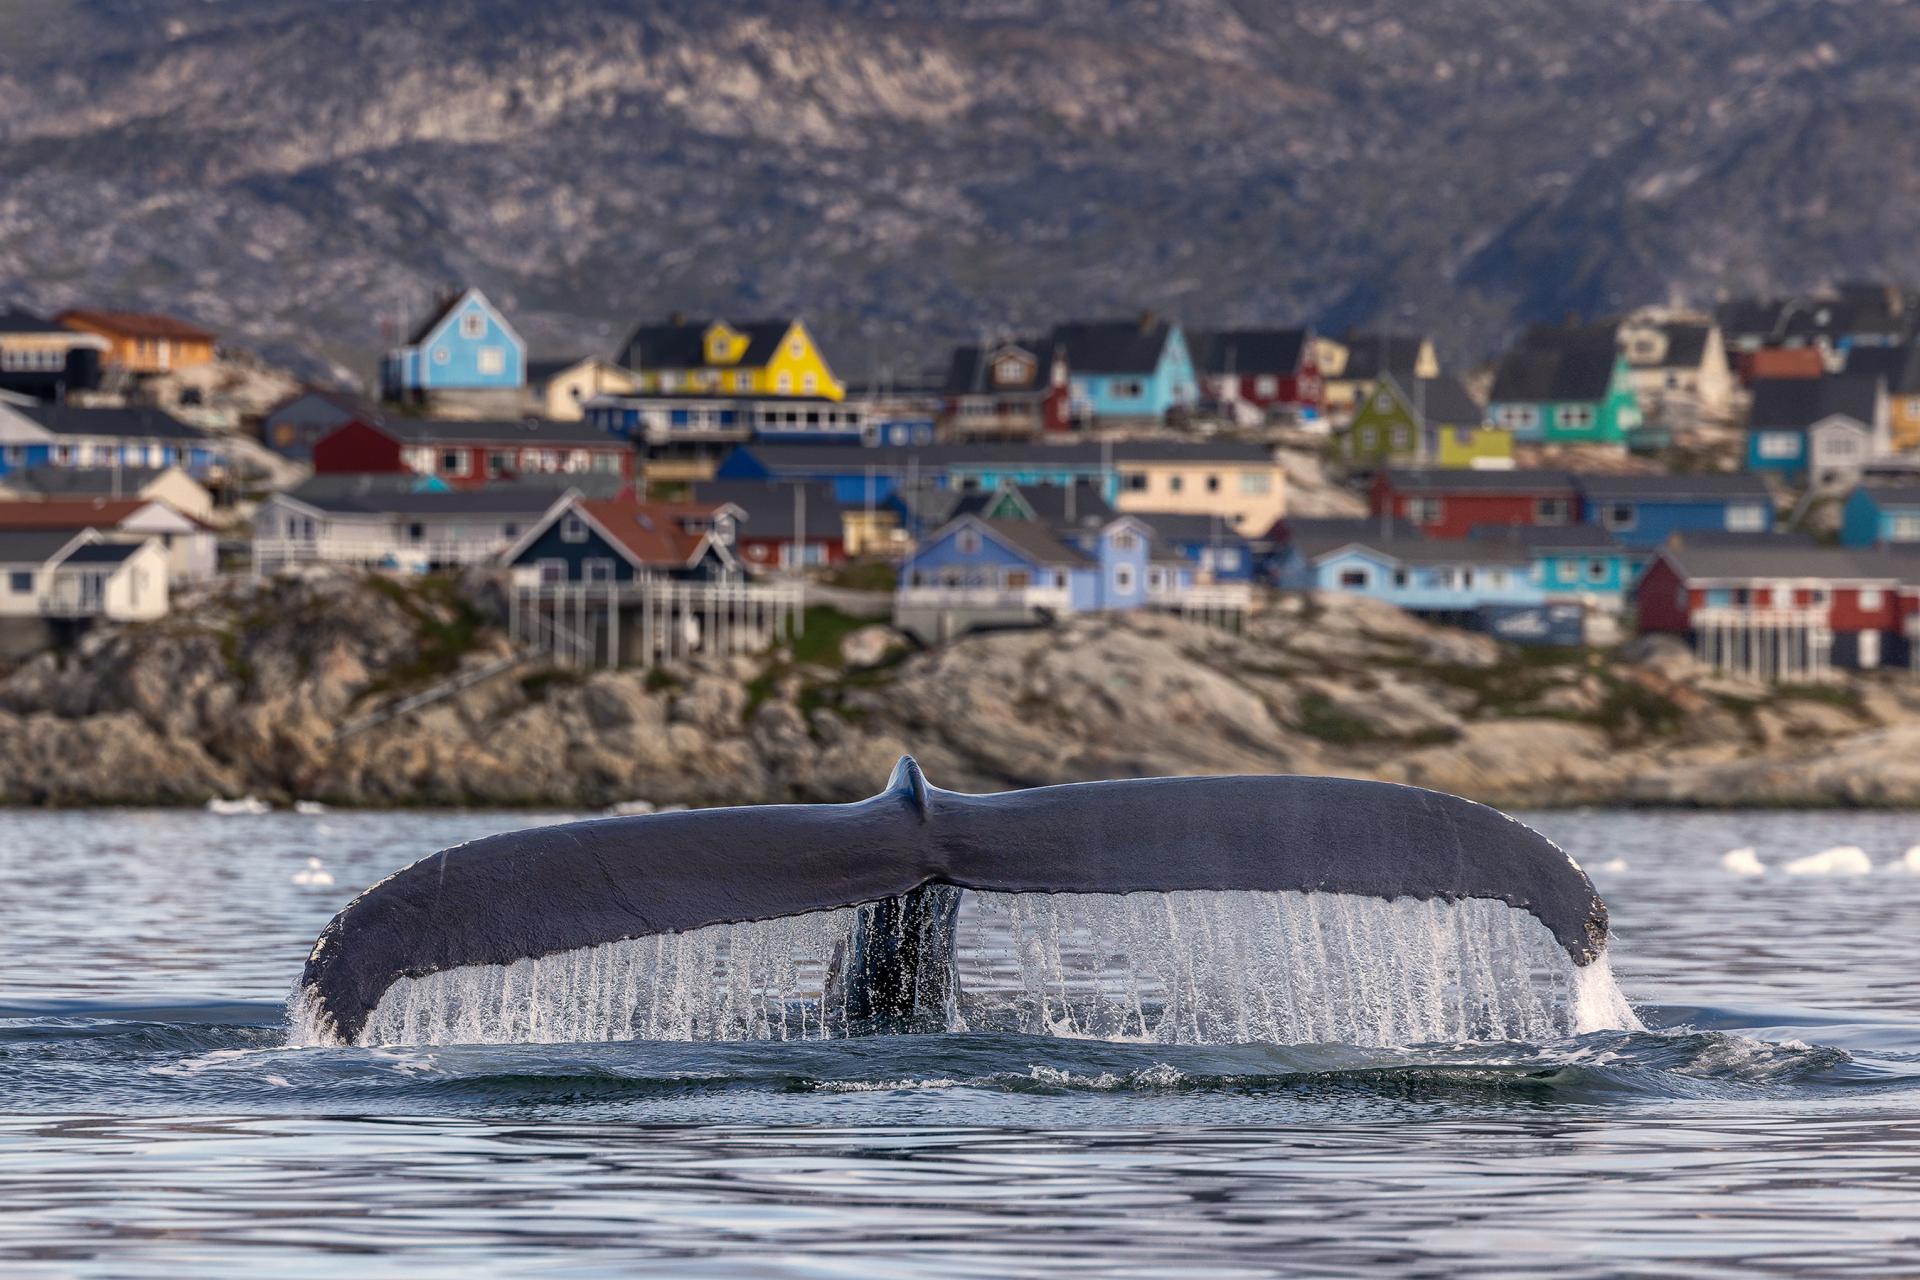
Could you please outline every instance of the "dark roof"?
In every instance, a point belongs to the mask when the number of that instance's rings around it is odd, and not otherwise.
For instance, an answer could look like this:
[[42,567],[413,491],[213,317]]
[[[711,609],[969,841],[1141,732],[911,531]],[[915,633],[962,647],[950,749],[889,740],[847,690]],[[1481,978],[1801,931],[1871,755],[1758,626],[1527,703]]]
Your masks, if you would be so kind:
[[830,540],[843,537],[842,509],[829,485],[746,481],[697,482],[692,488],[693,501],[710,505],[733,504],[743,511],[744,534],[755,538],[792,537],[797,516],[802,520],[804,538]]
[[497,484],[471,490],[444,492],[402,492],[378,489],[345,493],[332,488],[303,485],[287,493],[287,497],[322,510],[344,514],[390,514],[428,517],[474,515],[517,515],[536,516],[551,508],[565,490],[535,485]]
[[1854,346],[1848,352],[1843,372],[1848,375],[1877,377],[1883,380],[1889,393],[1900,395],[1920,393],[1920,345]]
[[77,530],[0,530],[0,564],[39,564],[45,562],[79,536]]
[[369,422],[380,422],[380,415],[375,406],[352,393],[331,388],[307,387],[273,405],[263,416],[268,421],[275,420],[288,410],[308,400],[316,400],[337,410],[343,415]]
[[1487,421],[1485,407],[1476,399],[1459,378],[1449,375],[1417,380],[1389,375],[1390,380],[1410,407],[1423,414],[1427,425],[1440,427],[1477,426]]
[[65,564],[83,563],[88,564],[115,564],[124,562],[148,544],[141,542],[136,543],[128,542],[118,543],[96,542],[79,546],[61,562]]
[[1357,381],[1376,380],[1385,374],[1393,374],[1405,385],[1410,383],[1415,373],[1421,349],[1426,340],[1422,335],[1350,332],[1340,340],[1348,348],[1348,357],[1340,378]]
[[1750,421],[1754,429],[1806,427],[1830,416],[1845,415],[1865,424],[1875,423],[1880,381],[1874,376],[1842,374],[1816,378],[1772,378],[1755,380]]
[[1299,370],[1311,345],[1312,333],[1303,327],[1273,329],[1242,329],[1196,332],[1186,335],[1195,368],[1213,375],[1291,375]]
[[795,322],[791,317],[735,322],[715,317],[691,321],[677,320],[659,324],[642,324],[632,331],[622,349],[624,363],[635,369],[686,369],[707,367],[704,338],[707,329],[717,321],[748,338],[748,344],[741,358],[728,367],[756,366],[767,363],[778,350],[778,344]]
[[56,435],[79,436],[101,436],[128,439],[164,439],[203,441],[212,439],[207,433],[160,410],[143,408],[78,408],[62,405],[46,405],[20,409],[21,413]]
[[1614,319],[1587,323],[1552,325],[1533,325],[1523,332],[1517,344],[1520,349],[1538,351],[1584,351],[1618,353],[1620,323]]
[[396,417],[385,418],[378,424],[379,428],[397,439],[411,443],[562,444],[617,445],[619,441],[597,426],[583,422],[564,422],[537,418],[469,421],[462,420]]
[[1603,400],[1609,392],[1618,356],[1613,345],[1603,347],[1574,343],[1562,348],[1524,346],[1507,354],[1500,363],[1490,399],[1497,402],[1578,402]]
[[1058,444],[978,443],[884,446],[857,448],[835,444],[751,444],[738,446],[768,466],[854,474],[869,466],[881,471],[903,471],[912,463],[924,471],[956,467],[1073,466],[1098,466],[1109,455],[1115,464],[1153,461],[1233,464],[1271,462],[1274,454],[1269,446],[1232,441],[1154,439]]
[[1752,472],[1638,475],[1591,474],[1578,476],[1577,484],[1589,498],[1602,501],[1615,500],[1679,501],[1691,499],[1722,500],[1770,500],[1771,494],[1763,478]]
[[1129,513],[1131,518],[1139,520],[1152,530],[1156,542],[1165,545],[1203,543],[1216,540],[1223,545],[1244,543],[1245,539],[1222,518],[1217,516],[1193,514],[1153,513]]
[[1811,533],[1779,530],[1769,532],[1754,531],[1742,532],[1723,530],[1690,530],[1678,535],[1688,546],[1733,548],[1778,547],[1812,547],[1822,545]]
[[1515,469],[1435,468],[1413,469],[1390,468],[1383,473],[1386,481],[1395,491],[1403,493],[1538,493],[1557,496],[1571,492],[1577,488],[1575,475],[1565,471],[1541,469]]
[[1172,331],[1171,323],[1147,316],[1129,320],[1078,321],[1061,324],[1054,329],[1051,340],[1064,347],[1067,360],[1076,373],[1103,374],[1147,373],[1157,368]]
[[1525,549],[1486,539],[1381,538],[1376,535],[1351,539],[1308,554],[1310,559],[1319,559],[1350,545],[1356,545],[1392,559],[1411,564],[1494,564],[1512,566],[1531,566],[1533,556]]
[[9,307],[0,310],[0,333],[44,334],[49,333],[56,334],[70,332],[63,326],[52,320],[27,311]]
[[1085,563],[1090,559],[1084,552],[1063,542],[1043,524],[1034,521],[1014,520],[991,520],[979,519],[978,523],[990,530],[999,538],[1038,564]]
[[1380,537],[1397,538],[1416,538],[1423,535],[1417,526],[1397,517],[1366,516],[1362,517],[1287,517],[1275,522],[1265,534],[1276,546],[1296,547],[1308,554],[1352,542]]
[[[1057,529],[1097,527],[1109,522],[1116,514],[1102,493],[1099,485],[1092,480],[1076,479],[1071,486],[1057,485],[1019,486],[1015,491],[1033,513],[1036,519]],[[1069,498],[1073,512],[1069,515]]]
[[147,467],[82,467],[40,466],[12,472],[0,478],[0,484],[22,491],[48,495],[108,496],[116,494],[134,495],[147,485],[166,473],[167,468]]
[[[1054,356],[1053,341],[1049,338],[1022,338],[984,345],[965,345],[954,348],[941,389],[947,395],[962,395],[991,392],[1012,393],[1023,391],[1044,391],[1048,389]],[[1017,384],[994,384],[990,378],[991,367],[1003,355],[1016,349],[1034,360],[1033,375],[1029,381]]]
[[1695,322],[1672,322],[1658,326],[1665,334],[1667,341],[1666,353],[1661,367],[1680,368],[1693,368],[1698,366],[1704,358],[1711,331],[1711,325]]
[[404,345],[416,346],[424,342],[449,314],[472,290],[468,289],[459,289],[442,298],[418,325],[413,330]]
[[[1680,536],[1671,539],[1661,552],[1689,579],[1779,579],[1820,578],[1851,579],[1885,577],[1906,580],[1907,566],[1883,553],[1867,549],[1812,545],[1792,540],[1755,541],[1739,544]],[[1905,553],[1915,568],[1920,568],[1920,555]]]
[[598,359],[598,357],[576,355],[559,357],[544,357],[528,360],[526,366],[527,380],[529,384],[537,384],[548,380],[590,359]]
[[1624,550],[1624,545],[1609,531],[1593,525],[1576,524],[1555,526],[1477,525],[1470,532],[1470,538],[1519,547],[1535,553],[1543,551],[1583,551],[1616,552]]

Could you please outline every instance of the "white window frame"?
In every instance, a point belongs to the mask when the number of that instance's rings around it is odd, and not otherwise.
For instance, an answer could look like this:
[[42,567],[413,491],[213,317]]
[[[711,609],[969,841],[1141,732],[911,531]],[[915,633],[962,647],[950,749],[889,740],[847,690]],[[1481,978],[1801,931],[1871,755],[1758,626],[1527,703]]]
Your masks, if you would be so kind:
[[587,542],[589,534],[589,528],[585,520],[575,512],[568,512],[562,515],[560,523],[560,538],[563,543],[577,544]]
[[506,372],[506,353],[504,348],[490,345],[479,348],[477,356],[477,369],[479,374],[487,376],[500,376]]
[[1131,594],[1136,588],[1135,566],[1130,563],[1120,563],[1112,566],[1111,578],[1114,591],[1119,594]]
[[981,536],[978,530],[970,528],[959,530],[955,540],[956,550],[963,555],[975,555],[980,552],[982,544]]
[[1725,513],[1725,528],[1731,532],[1765,532],[1767,525],[1767,511],[1765,505],[1758,503],[1734,503],[1727,506]]
[[592,584],[607,584],[615,581],[615,561],[610,557],[587,557],[582,560],[582,581]]
[[1864,587],[1859,590],[1857,603],[1860,610],[1865,611],[1876,611],[1885,607],[1884,592],[1881,588]]
[[1781,461],[1799,458],[1802,452],[1801,437],[1797,432],[1781,430],[1761,431],[1756,441],[1756,457],[1766,460]]
[[476,308],[468,310],[461,315],[459,322],[459,334],[463,339],[472,340],[482,339],[487,335],[488,325],[486,315]]

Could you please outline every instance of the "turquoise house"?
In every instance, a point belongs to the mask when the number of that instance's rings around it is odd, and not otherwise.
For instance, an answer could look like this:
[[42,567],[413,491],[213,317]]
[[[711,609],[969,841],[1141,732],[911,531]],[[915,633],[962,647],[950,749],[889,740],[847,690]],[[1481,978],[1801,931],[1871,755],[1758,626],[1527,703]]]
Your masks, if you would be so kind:
[[417,399],[439,391],[514,391],[526,386],[526,345],[502,314],[478,289],[471,288],[443,302],[414,332],[407,343],[389,352],[382,364],[382,390],[389,400]]
[[1596,342],[1582,330],[1568,337],[1548,331],[1536,331],[1502,359],[1495,376],[1488,411],[1493,424],[1511,431],[1516,441],[1533,443],[1623,445],[1643,425],[1628,362],[1608,338]]
[[1630,546],[1608,530],[1587,524],[1552,527],[1485,528],[1476,532],[1475,539],[1494,542],[1523,552],[1531,558],[1533,581],[1547,601],[1592,601],[1624,606],[1655,550]]
[[1920,477],[1860,486],[1853,490],[1843,508],[1840,536],[1843,545],[1854,547],[1920,544]]
[[1184,333],[1178,325],[1146,315],[1136,320],[1069,322],[1056,327],[1051,338],[1055,352],[1063,352],[1068,366],[1071,408],[1075,417],[1097,421],[1163,421],[1170,411],[1189,409],[1198,401],[1199,389],[1194,365]]

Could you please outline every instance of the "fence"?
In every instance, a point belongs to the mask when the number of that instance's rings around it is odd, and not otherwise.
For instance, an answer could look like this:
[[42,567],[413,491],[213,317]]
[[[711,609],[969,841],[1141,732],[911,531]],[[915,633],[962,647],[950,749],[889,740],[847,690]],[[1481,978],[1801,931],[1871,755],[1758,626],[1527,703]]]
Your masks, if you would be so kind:
[[693,583],[651,580],[627,583],[515,585],[509,589],[509,631],[516,648],[549,655],[559,664],[576,667],[653,666],[661,662],[697,654],[757,652],[804,630],[804,588],[801,584]]

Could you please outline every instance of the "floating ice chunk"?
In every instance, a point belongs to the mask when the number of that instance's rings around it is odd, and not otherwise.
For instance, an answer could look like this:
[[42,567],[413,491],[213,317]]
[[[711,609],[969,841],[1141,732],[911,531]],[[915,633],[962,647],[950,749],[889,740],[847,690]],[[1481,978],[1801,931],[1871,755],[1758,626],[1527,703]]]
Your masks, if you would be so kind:
[[1920,844],[1909,848],[1902,857],[1884,864],[1883,869],[1889,873],[1894,874],[1920,875]]
[[1616,857],[1601,865],[1600,869],[1605,872],[1612,873],[1624,872],[1629,869],[1629,863],[1623,858]]
[[334,885],[334,876],[324,868],[322,861],[316,857],[308,857],[306,867],[293,874],[292,881],[295,885],[306,887],[322,887]]
[[328,806],[321,802],[308,800],[297,800],[294,806],[294,811],[298,814],[308,816],[316,816],[325,814],[329,812]]
[[271,806],[266,802],[251,795],[233,799],[214,798],[208,801],[205,807],[209,813],[224,816],[258,816],[271,812]]
[[649,801],[636,799],[613,804],[604,810],[604,815],[611,817],[642,816],[655,813],[655,805]]
[[1836,846],[1791,862],[1785,865],[1786,874],[1797,876],[1856,876],[1870,873],[1873,865],[1865,852],[1857,846]]
[[1726,852],[1721,856],[1720,865],[1728,871],[1740,876],[1762,876],[1765,872],[1765,865],[1758,859],[1755,849],[1751,847],[1741,847]]

